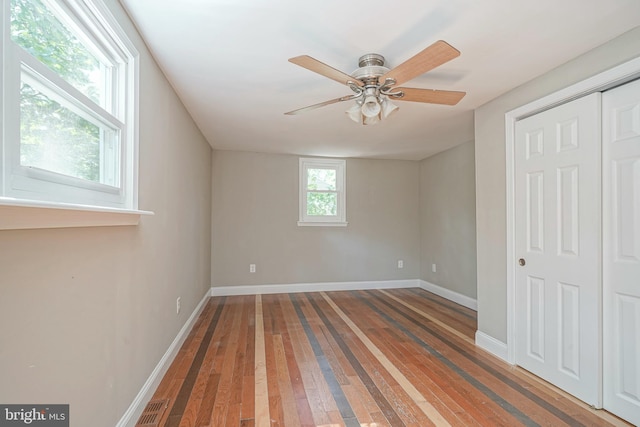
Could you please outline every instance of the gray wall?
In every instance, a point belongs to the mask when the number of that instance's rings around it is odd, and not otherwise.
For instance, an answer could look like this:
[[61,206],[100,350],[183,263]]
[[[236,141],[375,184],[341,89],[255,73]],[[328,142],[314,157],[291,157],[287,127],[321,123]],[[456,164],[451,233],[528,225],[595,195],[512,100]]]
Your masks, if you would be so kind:
[[[224,286],[417,279],[419,275],[419,163],[407,161],[347,159],[346,173],[347,187],[347,227],[298,227],[298,156],[224,151],[215,151],[213,158],[213,220],[212,283],[214,287]],[[257,265],[256,273],[248,273],[251,262]],[[404,260],[404,269],[397,269],[398,259]]]
[[[117,0],[108,0],[107,4],[141,53],[140,92],[140,209],[156,211],[154,217],[143,217],[139,226],[0,231],[0,403],[70,403],[72,426],[113,427],[128,407],[191,313],[210,287],[211,150],[149,54]],[[177,296],[182,297],[182,313],[176,316],[175,308]]]
[[[474,299],[476,298],[476,238],[475,215],[475,168],[474,143],[471,141],[430,157],[420,162],[420,225],[421,247],[421,279]],[[437,265],[436,272],[432,272],[433,263]]]
[[505,113],[516,108],[634,58],[640,55],[640,26],[607,43],[509,92],[475,110],[476,186],[477,261],[478,271],[478,324],[479,330],[501,341],[506,342],[507,309],[506,298],[506,189],[505,148]]

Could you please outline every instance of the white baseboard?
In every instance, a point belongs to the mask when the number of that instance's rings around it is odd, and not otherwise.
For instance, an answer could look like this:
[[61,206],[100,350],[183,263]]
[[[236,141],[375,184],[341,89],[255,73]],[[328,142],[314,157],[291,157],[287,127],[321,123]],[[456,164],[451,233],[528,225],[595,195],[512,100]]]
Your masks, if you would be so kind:
[[147,404],[151,399],[155,391],[181,347],[203,309],[207,300],[211,296],[211,292],[207,292],[193,312],[154,369],[130,406],[116,425],[116,427],[134,427]]
[[433,293],[456,303],[473,310],[477,311],[477,300],[448,289],[420,279],[420,287],[425,290]]
[[255,295],[260,294],[293,293],[308,292],[331,291],[363,290],[376,289],[393,289],[419,287],[418,280],[411,279],[409,280],[371,281],[343,282],[306,283],[298,284],[274,284],[260,285],[230,286],[212,287],[211,292],[212,296]]
[[475,342],[477,346],[499,358],[508,363],[508,353],[507,344],[493,337],[478,330],[475,335]]

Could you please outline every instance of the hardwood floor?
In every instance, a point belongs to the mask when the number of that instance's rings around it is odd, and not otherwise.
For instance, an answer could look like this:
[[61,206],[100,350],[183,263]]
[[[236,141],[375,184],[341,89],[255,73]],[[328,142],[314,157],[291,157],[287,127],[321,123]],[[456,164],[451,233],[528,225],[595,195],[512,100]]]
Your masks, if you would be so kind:
[[223,426],[261,427],[268,426],[367,426],[518,426],[592,426],[629,425],[604,411],[596,411],[522,370],[511,366],[475,347],[476,313],[418,288],[391,290],[328,292],[211,298],[155,393],[153,400],[166,400],[161,406],[166,408],[154,423],[138,425],[218,427]]

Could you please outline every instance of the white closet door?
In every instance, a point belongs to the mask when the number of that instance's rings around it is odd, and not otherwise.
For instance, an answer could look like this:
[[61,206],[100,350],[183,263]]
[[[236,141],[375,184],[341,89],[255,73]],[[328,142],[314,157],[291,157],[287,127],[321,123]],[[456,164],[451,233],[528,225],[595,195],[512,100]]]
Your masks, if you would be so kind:
[[600,301],[601,252],[600,147],[600,92],[590,95],[516,122],[515,173],[515,244],[517,256],[523,265],[516,266],[516,363],[588,403],[599,405]]
[[636,81],[603,93],[603,273],[604,387],[604,408],[635,424],[640,426],[640,81]]

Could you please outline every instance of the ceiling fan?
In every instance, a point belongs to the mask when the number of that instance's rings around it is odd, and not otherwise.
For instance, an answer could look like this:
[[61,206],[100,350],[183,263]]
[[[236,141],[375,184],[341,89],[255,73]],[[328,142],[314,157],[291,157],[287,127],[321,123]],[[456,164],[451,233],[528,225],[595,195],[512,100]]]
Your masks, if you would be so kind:
[[286,115],[294,115],[339,102],[355,100],[355,104],[345,112],[354,121],[365,125],[377,123],[398,109],[390,100],[396,100],[449,105],[455,105],[465,96],[466,92],[411,88],[398,86],[459,56],[460,52],[444,41],[439,40],[393,69],[386,68],[384,56],[373,53],[364,55],[359,58],[359,68],[349,75],[306,55],[290,58],[288,61],[348,86],[355,94],[345,96],[287,112]]

